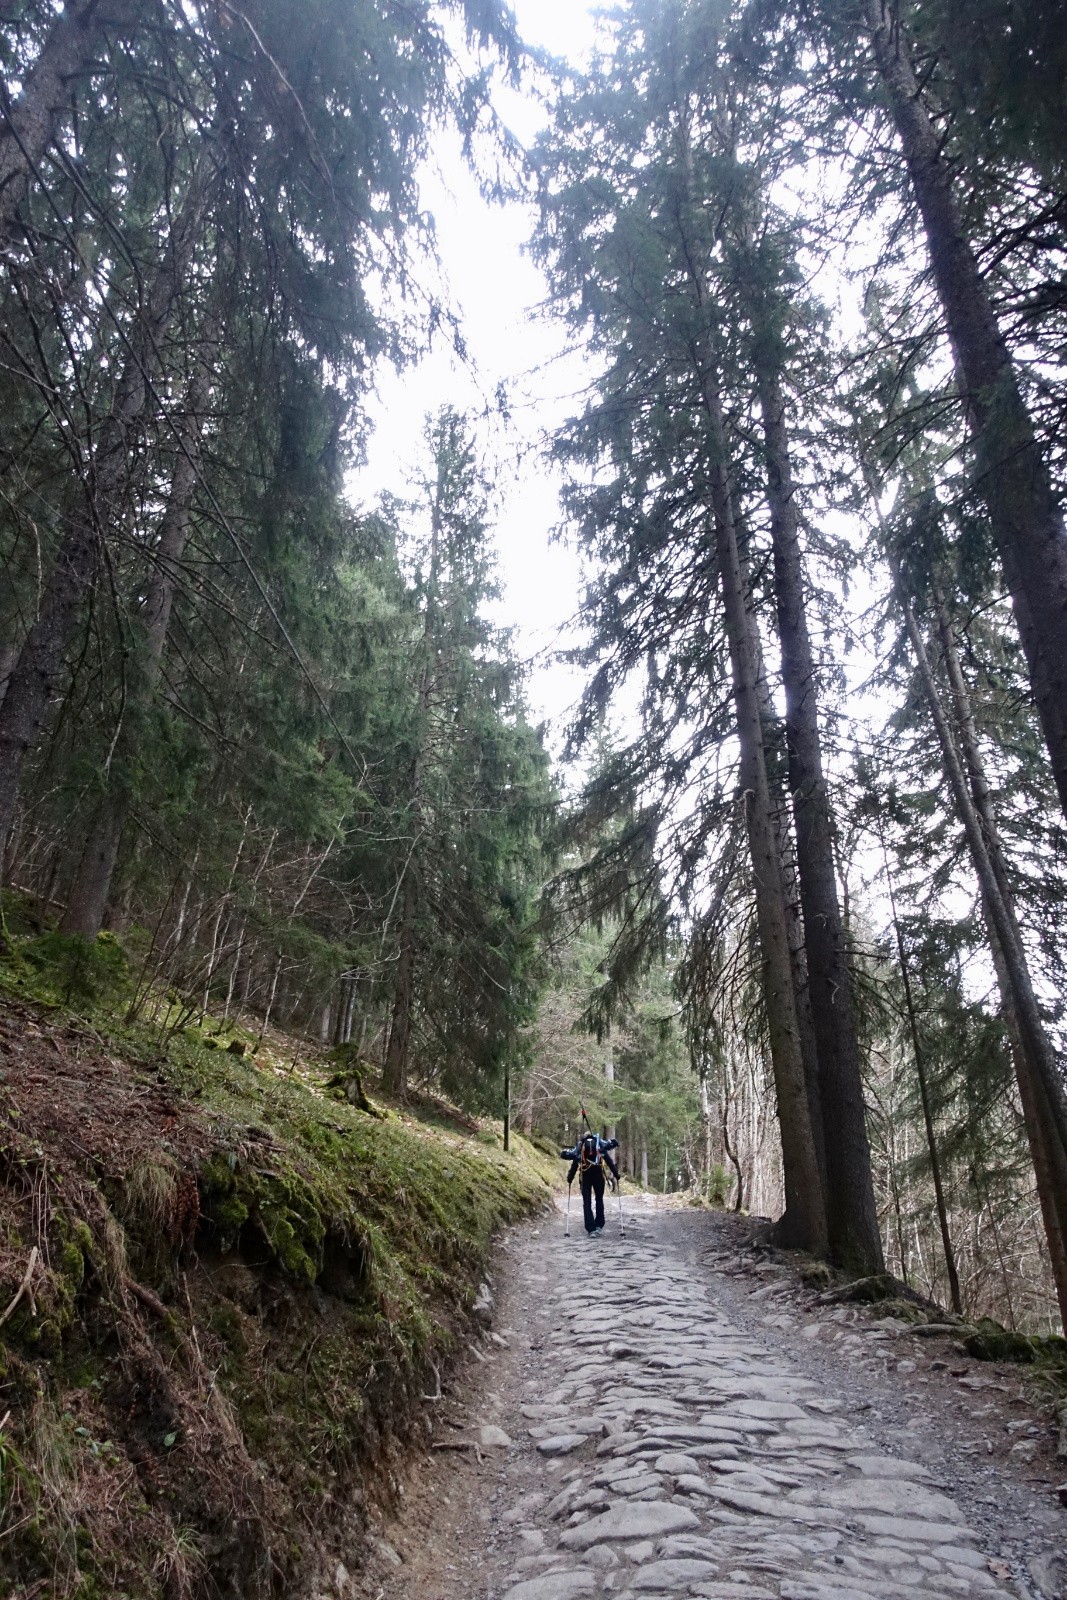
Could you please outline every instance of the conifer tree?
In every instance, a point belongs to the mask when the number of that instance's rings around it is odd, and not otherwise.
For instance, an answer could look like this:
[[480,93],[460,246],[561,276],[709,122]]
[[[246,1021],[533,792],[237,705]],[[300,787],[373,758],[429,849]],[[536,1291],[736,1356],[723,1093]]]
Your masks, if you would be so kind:
[[[906,174],[907,197],[919,211],[933,281],[958,376],[958,389],[972,439],[974,483],[985,504],[1028,665],[1032,689],[1061,802],[1067,815],[1067,533],[1056,485],[1024,395],[1019,368],[978,259],[985,240],[975,237],[964,204],[982,185],[980,174],[967,168],[976,144],[966,125],[958,143],[954,118],[941,133],[943,73],[954,52],[930,51],[929,70],[917,71],[915,48],[931,18],[944,19],[942,7],[885,0],[863,0],[857,5],[835,2],[811,8],[814,42],[827,53],[826,101],[833,116],[871,113],[870,98],[861,87],[864,74],[876,82],[880,107],[895,133]],[[944,98],[969,101],[968,90],[949,81]],[[993,7],[1000,29],[1012,33],[1004,8]],[[949,40],[955,32],[955,21],[941,32]],[[864,55],[856,56],[857,27]],[[1041,96],[1038,115],[1051,103]]]
[[438,1060],[447,1082],[471,1077],[490,1084],[514,1042],[514,1032],[528,1002],[526,966],[532,940],[532,873],[539,817],[548,799],[541,749],[524,719],[518,692],[517,665],[483,613],[494,589],[488,539],[488,485],[477,463],[473,438],[464,417],[446,408],[428,427],[426,445],[431,464],[421,509],[429,526],[419,543],[420,611],[412,656],[413,684],[399,783],[392,797],[398,836],[396,963],[382,1081],[388,1091],[402,1097],[406,1092],[413,1031],[422,1026],[424,1056]]
[[[596,624],[604,653],[632,665],[661,648],[650,612],[637,610],[638,595],[655,596],[660,621],[675,612],[668,658],[684,650],[676,618],[696,619],[697,578],[721,583],[753,872],[766,964],[766,989],[785,1145],[799,1135],[811,1158],[786,1150],[787,1189],[795,1196],[811,1182],[818,1212],[829,1216],[834,1254],[860,1268],[878,1269],[881,1253],[870,1178],[856,1030],[847,978],[848,957],[836,906],[830,824],[821,773],[810,648],[805,649],[796,516],[782,390],[782,330],[789,321],[788,290],[751,240],[766,231],[756,182],[735,157],[735,128],[755,138],[760,114],[739,98],[737,81],[718,85],[725,13],[710,3],[685,8],[636,6],[618,24],[614,56],[586,90],[561,107],[541,238],[560,290],[611,360],[601,402],[574,431],[575,451],[594,459],[598,446],[616,471],[615,523],[630,541],[621,558],[610,546],[607,490],[599,486],[582,503],[584,519],[619,578],[603,582]],[[805,835],[799,883],[811,927],[805,925],[806,973],[789,949],[788,843],[784,855],[767,768],[773,764],[773,720],[762,667],[762,605],[753,590],[748,507],[754,466],[732,432],[734,415],[763,398],[765,492],[770,502],[785,649],[793,803]],[[804,1071],[803,1013],[810,996],[818,1000],[819,1067]],[[722,682],[706,637],[687,670]],[[821,1248],[827,1224],[813,1215],[799,1230]],[[794,1187],[791,1173],[810,1159],[808,1178]],[[593,692],[603,694],[613,677],[603,668]]]
[[[330,369],[351,430],[370,366],[381,357],[401,359],[410,341],[403,317],[372,303],[367,283],[401,276],[423,240],[415,172],[432,119],[452,120],[469,136],[487,113],[484,80],[455,63],[446,38],[449,16],[458,15],[475,40],[513,58],[514,43],[506,13],[494,7],[419,6],[401,16],[390,7],[329,0],[294,15],[287,4],[263,0],[254,17],[238,11],[170,8],[101,14],[94,5],[38,16],[12,66],[30,68],[21,90],[2,110],[3,152],[20,151],[7,188],[20,217],[21,243],[8,255],[8,293],[0,311],[0,330],[27,401],[45,414],[30,433],[34,454],[51,445],[69,466],[50,492],[54,526],[42,599],[6,669],[7,688],[0,710],[0,856],[8,847],[23,767],[44,742],[77,628],[126,540],[136,507],[166,493],[156,466],[180,432],[191,346],[298,348]],[[85,73],[64,71],[103,29],[105,64]]]
[[[906,487],[895,529],[886,529],[885,540],[894,594],[916,666],[922,697],[934,731],[955,815],[962,828],[980,896],[988,946],[994,968],[1036,1180],[1062,1319],[1067,1320],[1067,1257],[1064,1250],[1067,1226],[1063,1197],[1067,1194],[1067,1111],[1061,1063],[1041,1011],[1018,918],[1009,865],[999,831],[955,634],[943,586],[950,570],[940,530],[941,514],[928,480],[924,494],[911,479],[912,502],[908,504]],[[925,638],[911,590],[920,587],[926,591],[925,602],[933,611],[932,642]],[[921,459],[911,465],[920,484],[924,475]],[[935,640],[940,660],[940,676],[930,649]],[[909,548],[906,567],[901,547]]]

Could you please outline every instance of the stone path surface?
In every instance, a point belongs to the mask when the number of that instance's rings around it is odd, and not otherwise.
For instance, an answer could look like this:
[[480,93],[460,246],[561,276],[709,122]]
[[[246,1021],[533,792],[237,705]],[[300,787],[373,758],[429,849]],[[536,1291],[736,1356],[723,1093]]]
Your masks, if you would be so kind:
[[986,1568],[977,1531],[968,1527],[954,1501],[932,1487],[926,1467],[877,1450],[864,1430],[834,1417],[841,1403],[732,1325],[713,1303],[706,1286],[670,1251],[649,1252],[617,1235],[578,1244],[595,1253],[596,1278],[620,1313],[626,1336],[606,1337],[606,1304],[591,1285],[562,1276],[543,1289],[555,1336],[544,1354],[544,1369],[527,1380],[522,1413],[545,1464],[543,1500],[511,1511],[532,1550],[517,1559],[507,1600],[555,1600],[592,1591],[608,1571],[616,1598],[693,1595],[712,1600],[842,1600],[849,1595],[908,1600],[930,1595],[1006,1594]]
[[616,1215],[603,1237],[587,1241],[580,1227],[567,1240],[556,1226],[514,1232],[506,1247],[508,1270],[498,1275],[498,1365],[485,1375],[477,1411],[454,1444],[470,1444],[399,1524],[396,1542],[405,1553],[378,1591],[394,1600],[448,1600],[461,1594],[503,1600],[562,1600],[609,1591],[615,1600],[924,1600],[931,1596],[1043,1596],[982,1546],[985,1527],[970,1522],[931,1466],[875,1439],[830,1378],[807,1376],[771,1330],[740,1326],[722,1307],[721,1286],[692,1246],[694,1218],[633,1208],[623,1237]]

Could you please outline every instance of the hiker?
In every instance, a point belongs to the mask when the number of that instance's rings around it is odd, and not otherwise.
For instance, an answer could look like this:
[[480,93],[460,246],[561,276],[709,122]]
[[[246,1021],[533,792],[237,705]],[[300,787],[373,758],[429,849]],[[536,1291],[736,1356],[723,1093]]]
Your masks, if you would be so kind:
[[607,1139],[605,1129],[600,1136],[590,1129],[573,1148],[561,1150],[561,1158],[572,1162],[567,1181],[569,1186],[579,1169],[586,1232],[591,1236],[602,1232],[605,1224],[604,1204],[605,1166],[609,1169],[615,1186],[619,1181],[619,1171],[608,1152],[618,1147],[618,1139]]

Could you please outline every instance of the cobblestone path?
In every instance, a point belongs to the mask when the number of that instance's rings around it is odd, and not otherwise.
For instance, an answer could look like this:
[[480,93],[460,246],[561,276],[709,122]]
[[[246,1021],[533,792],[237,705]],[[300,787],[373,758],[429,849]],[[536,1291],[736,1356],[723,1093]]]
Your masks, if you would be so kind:
[[671,1600],[684,1595],[716,1600],[915,1600],[935,1596],[1018,1596],[993,1576],[975,1530],[923,1464],[881,1451],[863,1429],[841,1415],[842,1400],[726,1319],[661,1220],[632,1219],[623,1238],[615,1214],[604,1237],[587,1241],[579,1223],[569,1239],[549,1226],[533,1237],[517,1235],[511,1248],[523,1300],[506,1308],[514,1333],[519,1412],[500,1418],[513,1440],[489,1498],[487,1538],[493,1591],[509,1600],[558,1600],[609,1590],[615,1600]]

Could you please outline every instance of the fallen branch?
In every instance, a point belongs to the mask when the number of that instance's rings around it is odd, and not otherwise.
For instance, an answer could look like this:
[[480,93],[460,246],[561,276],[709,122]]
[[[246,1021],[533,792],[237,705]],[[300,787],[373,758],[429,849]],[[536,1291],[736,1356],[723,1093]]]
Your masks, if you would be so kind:
[[28,1263],[22,1280],[14,1296],[0,1317],[0,1327],[4,1324],[13,1313],[24,1296],[28,1296],[30,1305],[31,1315],[36,1316],[36,1305],[31,1286],[32,1280],[39,1256],[38,1246],[33,1246],[31,1250]]
[[182,1280],[185,1302],[188,1314],[191,1338],[196,1354],[198,1364],[202,1367],[204,1363],[198,1340],[187,1276],[183,1271]]
[[431,1443],[431,1449],[436,1450],[473,1451],[480,1465],[485,1460],[477,1442],[470,1439],[454,1441],[439,1441]]
[[167,1323],[172,1322],[172,1313],[154,1292],[131,1278],[127,1278],[127,1286],[138,1300],[159,1319]]

